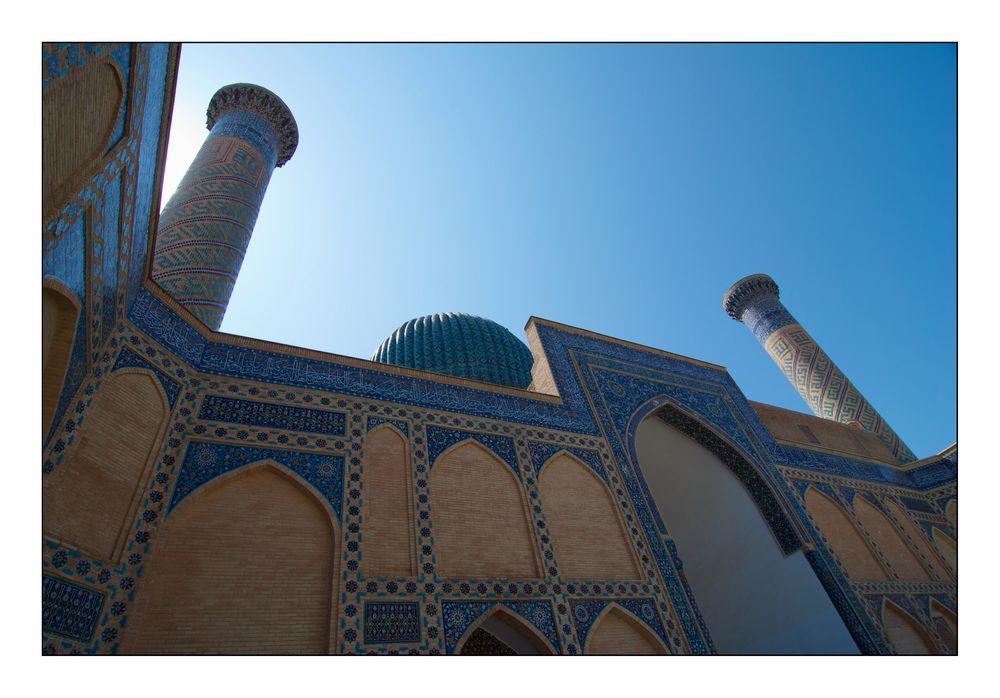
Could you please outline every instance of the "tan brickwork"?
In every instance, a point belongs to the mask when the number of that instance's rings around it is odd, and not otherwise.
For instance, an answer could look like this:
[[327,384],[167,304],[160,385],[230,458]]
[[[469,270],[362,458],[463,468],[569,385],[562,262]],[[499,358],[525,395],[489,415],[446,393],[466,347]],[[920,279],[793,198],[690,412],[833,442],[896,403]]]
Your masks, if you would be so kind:
[[954,579],[952,572],[953,566],[950,570],[946,564],[941,564],[941,554],[936,550],[927,537],[913,522],[903,509],[893,501],[887,500],[886,505],[896,522],[901,525],[909,539],[923,557],[922,562],[923,566],[929,570],[932,578]]
[[312,491],[278,467],[259,464],[209,484],[205,490],[194,494],[168,518],[156,548],[149,556],[148,571],[121,647],[124,653],[287,654],[327,653],[329,646],[336,538],[329,512]]
[[958,510],[957,497],[948,502],[945,508],[945,514],[947,519],[951,524],[953,528],[957,531],[957,522]]
[[883,607],[883,631],[898,655],[917,655],[940,654],[934,642],[912,617],[893,603],[886,601]]
[[949,610],[935,601],[931,601],[931,616],[933,620],[935,629],[947,648],[950,654],[958,654],[958,644],[957,617]]
[[935,543],[940,554],[951,569],[953,573],[957,572],[957,547],[956,542],[947,535],[935,527],[933,533]]
[[469,441],[443,454],[434,465],[430,479],[431,511],[439,574],[444,577],[473,577],[539,578],[540,574],[535,543],[530,532],[528,516],[521,487],[508,466],[476,443]]
[[925,581],[930,579],[930,576],[907,546],[890,520],[862,497],[854,497],[854,510],[862,524],[877,544],[890,563],[903,580]]
[[888,576],[870,549],[862,536],[843,510],[825,495],[810,486],[805,495],[807,511],[814,521],[839,559],[846,574],[853,579],[869,581],[887,580]]
[[68,295],[69,291],[63,291],[50,287],[42,287],[42,430],[43,436],[48,433],[65,378],[66,370],[72,350],[76,326],[79,314],[78,308]]
[[598,620],[587,641],[586,655],[659,655],[667,654],[661,643],[638,621],[616,607],[612,607],[603,617]]
[[132,524],[140,495],[148,482],[152,462],[161,439],[167,416],[167,404],[158,385],[146,372],[115,373],[99,391],[64,462],[46,479],[43,491],[43,529],[46,534],[105,560],[116,560],[124,541],[126,531]]
[[61,80],[44,93],[42,103],[42,174],[43,218],[50,213],[84,176],[97,167],[112,135],[118,113],[124,98],[124,88],[118,72],[111,61],[100,62],[95,59],[77,70],[78,74],[72,79]]
[[565,578],[598,579],[637,579],[640,575],[610,493],[602,481],[586,465],[564,453],[555,457],[544,466],[539,477],[542,502],[560,572]]
[[406,444],[401,434],[388,425],[382,425],[367,435],[365,444],[364,461],[362,524],[362,568],[366,577],[411,576],[414,572],[414,526],[411,500],[412,482]]

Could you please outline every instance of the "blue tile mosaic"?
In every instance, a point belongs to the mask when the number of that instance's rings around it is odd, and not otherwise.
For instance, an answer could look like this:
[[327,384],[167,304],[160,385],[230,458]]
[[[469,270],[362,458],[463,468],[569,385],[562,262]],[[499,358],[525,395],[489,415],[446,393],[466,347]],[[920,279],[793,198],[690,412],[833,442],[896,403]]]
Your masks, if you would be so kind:
[[586,647],[588,635],[593,626],[608,605],[614,604],[626,610],[637,619],[644,623],[662,641],[665,648],[671,647],[664,628],[657,612],[655,600],[648,598],[634,599],[570,599],[570,606],[571,612],[581,647]]
[[346,416],[342,413],[283,404],[266,403],[227,397],[208,395],[204,399],[198,415],[199,419],[218,421],[329,435],[344,435],[346,427]]
[[915,499],[911,497],[900,497],[899,499],[908,510],[915,511],[922,511],[931,514],[937,513],[931,505],[922,499]]
[[138,159],[136,202],[132,223],[132,237],[129,282],[129,305],[135,301],[145,275],[145,264],[152,222],[158,211],[153,211],[154,191],[157,175],[157,157],[161,142],[161,126],[164,113],[170,52],[168,43],[142,44],[140,49],[141,57],[137,72],[135,102],[142,105],[136,116],[141,119],[141,128],[132,128],[133,139],[136,133],[142,133],[137,147]]
[[112,368],[112,372],[126,367],[143,368],[154,373],[164,390],[171,409],[174,407],[181,388],[180,384],[169,377],[162,371],[126,346],[122,348]]
[[86,298],[86,286],[87,238],[86,234],[88,213],[83,212],[55,242],[53,247],[43,256],[42,275],[55,278],[64,284],[77,295],[77,300],[81,302]]
[[120,172],[112,178],[104,192],[103,201],[101,205],[101,253],[99,258],[95,254],[94,264],[101,269],[95,269],[95,279],[99,279],[100,287],[97,292],[101,299],[101,336],[97,346],[103,346],[116,323],[115,315],[117,298],[120,220],[123,188],[122,181],[124,173]]
[[375,416],[369,416],[367,422],[367,431],[370,432],[375,428],[382,424],[391,424],[401,431],[405,436],[409,436],[408,424],[405,421],[383,417]]
[[313,486],[326,498],[336,513],[338,521],[341,520],[344,459],[341,455],[308,453],[278,449],[254,447],[192,440],[188,446],[168,510],[168,515],[186,497],[201,486],[219,476],[243,466],[265,460],[271,460],[283,465]]
[[419,602],[373,602],[369,601],[364,603],[364,643],[411,643],[420,642]]
[[90,641],[99,622],[106,598],[104,593],[54,576],[42,573],[42,631],[84,642]]
[[106,153],[110,151],[120,143],[125,134],[128,106],[131,100],[130,89],[131,57],[131,44],[123,44],[119,47],[111,51],[110,55],[116,63],[122,74],[125,98],[119,111]]
[[600,454],[595,450],[559,444],[529,440],[528,446],[533,468],[536,476],[540,473],[542,466],[550,460],[557,453],[564,451],[576,457],[586,464],[607,484],[609,479],[601,462]]
[[428,451],[428,460],[432,467],[438,457],[446,450],[459,442],[471,439],[481,444],[495,454],[513,470],[516,475],[520,474],[513,439],[509,437],[475,432],[469,432],[429,425],[426,428]]
[[478,621],[489,611],[499,606],[513,612],[540,632],[558,652],[559,644],[555,626],[555,620],[550,601],[531,601],[490,600],[486,601],[444,601],[441,606],[445,632],[445,647],[447,655],[454,654],[458,642],[469,628]]

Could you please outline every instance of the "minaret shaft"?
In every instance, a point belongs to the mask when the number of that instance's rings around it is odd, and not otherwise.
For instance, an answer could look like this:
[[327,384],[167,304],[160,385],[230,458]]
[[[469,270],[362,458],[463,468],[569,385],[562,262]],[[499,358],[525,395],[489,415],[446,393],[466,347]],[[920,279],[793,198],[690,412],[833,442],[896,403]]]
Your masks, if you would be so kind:
[[786,309],[779,299],[777,284],[768,275],[758,274],[740,279],[726,294],[723,305],[728,314],[748,327],[806,402],[816,416],[844,423],[857,422],[866,430],[877,434],[893,455],[903,464],[917,459],[914,454],[809,334]]
[[270,91],[254,85],[239,84],[223,87],[213,97],[208,108],[208,125],[210,132],[175,193],[161,213],[153,258],[152,279],[213,330],[219,329],[248,246],[262,201],[273,170],[288,161],[295,149],[298,139],[297,126],[287,106]]

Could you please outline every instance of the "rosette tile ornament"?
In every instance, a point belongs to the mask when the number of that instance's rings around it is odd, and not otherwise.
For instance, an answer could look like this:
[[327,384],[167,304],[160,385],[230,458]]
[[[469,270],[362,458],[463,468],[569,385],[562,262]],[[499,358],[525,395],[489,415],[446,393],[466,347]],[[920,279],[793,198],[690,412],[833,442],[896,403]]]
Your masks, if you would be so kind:
[[767,274],[754,274],[737,281],[724,295],[723,308],[729,316],[747,326],[817,416],[847,424],[852,423],[876,434],[901,464],[917,460],[914,454],[802,326],[789,312],[779,299],[779,287]]
[[249,84],[234,84],[220,88],[211,99],[207,111],[208,136],[175,192],[161,213],[153,258],[152,277],[162,288],[214,331],[219,329],[248,246],[266,189],[274,169],[288,163],[298,145],[298,129],[292,113],[281,99],[265,88]]

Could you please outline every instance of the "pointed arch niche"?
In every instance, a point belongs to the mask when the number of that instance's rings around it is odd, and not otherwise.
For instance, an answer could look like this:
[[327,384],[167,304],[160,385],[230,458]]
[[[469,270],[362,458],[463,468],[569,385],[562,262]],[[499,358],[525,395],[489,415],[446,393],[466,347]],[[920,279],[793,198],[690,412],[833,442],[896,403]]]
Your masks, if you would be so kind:
[[45,481],[43,491],[43,532],[104,560],[117,561],[123,550],[143,491],[149,480],[153,463],[169,416],[168,401],[160,385],[150,372],[139,369],[126,369],[116,372],[101,387],[64,461]]
[[931,616],[935,629],[947,648],[949,654],[958,655],[958,642],[957,617],[952,611],[936,601],[932,601],[930,606]]
[[388,424],[383,424],[370,431],[365,441],[363,485],[364,489],[362,509],[363,545],[362,569],[366,578],[408,576],[414,573],[415,563],[414,542],[414,527],[411,496],[413,490],[406,439],[396,428]]
[[889,579],[888,575],[852,521],[840,506],[825,494],[811,486],[806,490],[805,499],[807,512],[825,537],[828,544],[838,559],[845,573],[854,581],[883,581]]
[[936,644],[928,634],[912,616],[890,600],[884,600],[882,611],[883,631],[898,655],[918,655],[939,654]]
[[461,655],[551,655],[556,653],[548,641],[534,628],[527,622],[516,614],[501,606],[497,606],[466,631],[457,644],[455,653]]
[[48,433],[63,386],[72,351],[81,304],[78,298],[63,283],[47,277],[43,280],[42,297],[42,436]]
[[930,581],[930,576],[907,545],[891,521],[880,511],[862,496],[855,496],[853,506],[858,518],[881,549],[901,579],[909,581]]
[[685,574],[719,654],[858,653],[857,647],[832,603],[801,550],[785,556],[751,495],[733,471],[714,453],[663,420],[660,410],[647,415],[637,427],[635,450],[641,471],[669,535],[675,541]]
[[531,533],[528,514],[521,487],[510,468],[495,455],[474,441],[470,440],[456,445],[442,454],[434,463],[429,480],[433,531],[438,574],[443,577],[539,578],[540,574],[535,542]]
[[129,654],[321,654],[328,653],[336,570],[337,523],[330,505],[298,476],[275,462],[261,461],[216,478],[184,500],[167,518],[150,555],[133,616],[123,637],[122,651]]
[[663,655],[668,654],[661,641],[641,622],[615,604],[610,604],[598,619],[588,635],[585,650],[586,655]]
[[602,480],[588,466],[565,452],[556,455],[541,468],[538,480],[541,497],[559,569],[563,577],[577,579],[638,579],[640,574],[610,492]]

